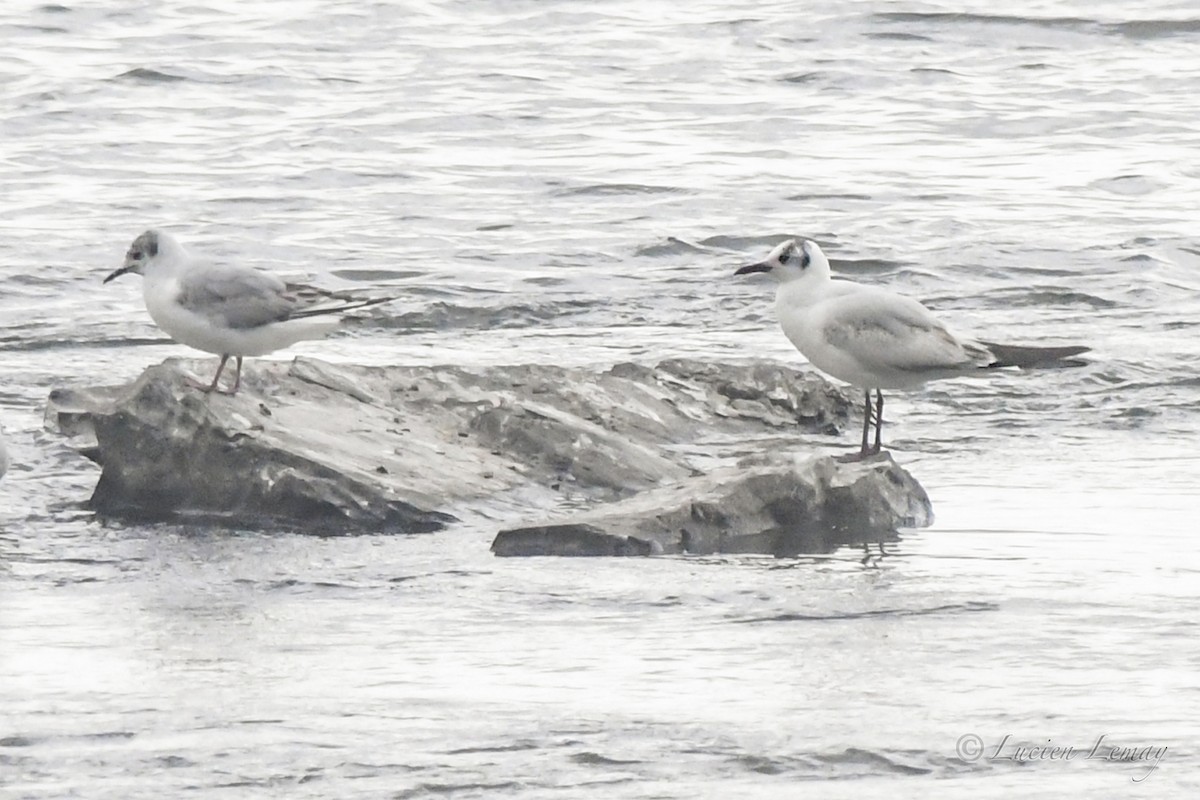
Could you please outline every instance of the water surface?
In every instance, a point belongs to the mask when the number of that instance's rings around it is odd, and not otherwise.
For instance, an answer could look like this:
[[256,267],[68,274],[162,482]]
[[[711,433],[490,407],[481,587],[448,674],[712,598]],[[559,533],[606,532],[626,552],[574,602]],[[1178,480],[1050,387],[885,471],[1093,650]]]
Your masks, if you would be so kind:
[[[818,796],[1182,796],[1198,788],[1195,491],[1200,410],[1200,245],[1195,234],[1200,17],[1188,3],[1030,2],[1015,5],[839,2],[809,10],[790,3],[470,3],[201,2],[12,4],[0,12],[0,142],[0,414],[15,461],[0,487],[0,789],[4,797],[781,797],[800,791]],[[41,413],[51,388],[126,381],[180,349],[150,325],[135,277],[100,286],[138,232],[160,225],[194,248],[334,286],[394,285],[405,298],[352,335],[293,348],[307,355],[370,364],[543,362],[597,366],[670,357],[800,360],[776,328],[767,284],[730,275],[787,235],[816,237],[842,274],[916,295],[961,331],[1000,341],[1090,342],[1096,359],[1080,370],[948,383],[888,400],[889,436],[896,455],[930,491],[938,521],[865,561],[857,549],[804,558],[492,559],[487,548],[497,528],[518,520],[479,512],[437,536],[332,538],[102,522],[83,509],[98,470],[42,431]],[[1168,747],[1157,767],[1083,757],[1101,736],[1114,745]],[[1073,745],[1084,754],[1019,764],[1011,743]],[[787,447],[817,451],[853,447],[853,429],[839,438],[797,436]]]

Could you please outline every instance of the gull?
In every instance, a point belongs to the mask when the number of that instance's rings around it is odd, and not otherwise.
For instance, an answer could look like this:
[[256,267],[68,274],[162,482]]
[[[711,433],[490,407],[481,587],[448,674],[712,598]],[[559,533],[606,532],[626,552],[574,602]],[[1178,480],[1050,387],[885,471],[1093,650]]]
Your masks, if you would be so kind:
[[[917,300],[885,289],[832,278],[829,261],[814,241],[789,239],[776,246],[764,261],[739,267],[734,275],[767,273],[779,283],[776,296],[776,311],[783,333],[808,361],[820,371],[865,391],[861,450],[842,459],[859,460],[881,452],[883,390],[911,390],[931,380],[978,375],[983,371],[1007,367],[1023,368],[1046,364],[1077,365],[1082,362],[1064,360],[1089,350],[1081,346],[1034,347],[997,344],[958,337]],[[874,424],[873,444],[868,438]],[[873,409],[871,391],[876,395]]]
[[[192,255],[175,239],[163,231],[149,230],[139,235],[128,249],[123,266],[105,277],[104,284],[128,273],[142,274],[145,306],[154,322],[175,341],[221,357],[215,376],[208,385],[188,379],[188,384],[207,393],[236,394],[239,387],[243,357],[264,355],[303,340],[321,338],[338,327],[342,319],[328,317],[385,302],[393,298],[367,298],[286,282],[270,273],[238,264],[212,262]],[[221,373],[231,356],[236,359],[236,374],[232,390],[218,389]]]

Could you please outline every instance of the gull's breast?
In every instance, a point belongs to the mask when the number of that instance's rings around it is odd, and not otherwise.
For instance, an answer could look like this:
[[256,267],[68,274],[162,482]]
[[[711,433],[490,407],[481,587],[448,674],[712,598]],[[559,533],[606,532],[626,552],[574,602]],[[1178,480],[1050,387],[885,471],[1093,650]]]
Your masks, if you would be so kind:
[[144,281],[144,299],[147,310],[156,325],[176,342],[210,353],[223,354],[228,351],[223,348],[219,329],[209,320],[179,305],[178,300],[181,289],[178,281],[173,278],[149,279]]

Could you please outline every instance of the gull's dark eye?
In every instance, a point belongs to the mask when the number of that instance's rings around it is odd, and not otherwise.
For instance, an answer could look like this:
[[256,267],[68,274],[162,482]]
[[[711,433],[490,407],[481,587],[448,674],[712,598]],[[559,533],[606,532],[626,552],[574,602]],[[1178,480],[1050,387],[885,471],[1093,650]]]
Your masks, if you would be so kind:
[[140,260],[144,257],[142,251],[138,250],[132,250],[129,254],[130,258],[134,260]]
[[788,248],[779,255],[778,260],[781,265],[786,265],[790,259],[792,253],[792,249]]

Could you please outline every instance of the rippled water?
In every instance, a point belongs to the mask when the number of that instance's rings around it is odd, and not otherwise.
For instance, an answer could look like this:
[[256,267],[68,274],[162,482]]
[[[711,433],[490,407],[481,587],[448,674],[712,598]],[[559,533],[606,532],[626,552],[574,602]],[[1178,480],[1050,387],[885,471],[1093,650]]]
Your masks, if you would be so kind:
[[[964,3],[694,4],[244,2],[7,4],[0,12],[0,176],[0,414],[15,461],[0,487],[0,797],[572,797],[989,796],[1181,796],[1200,787],[1196,727],[1196,441],[1200,426],[1200,242],[1195,237],[1200,17],[1189,2]],[[480,513],[437,536],[333,538],[104,524],[83,509],[97,470],[41,431],[41,409],[52,386],[124,381],[181,348],[164,341],[142,310],[136,279],[100,286],[134,235],[154,224],[196,248],[337,285],[394,284],[408,298],[357,335],[295,347],[295,352],[365,363],[610,363],[681,355],[799,360],[776,328],[766,284],[731,279],[732,268],[789,234],[817,237],[842,273],[917,295],[960,330],[1003,341],[1086,341],[1096,349],[1091,367],[944,385],[889,401],[890,442],[931,494],[939,521],[866,560],[855,550],[814,558],[493,559],[486,549],[501,521]],[[1124,764],[1084,757],[1102,735],[1107,745],[1168,748]],[[1076,746],[1076,755],[1018,763],[1016,744]],[[835,440],[795,438],[794,448],[852,447],[854,431]]]

